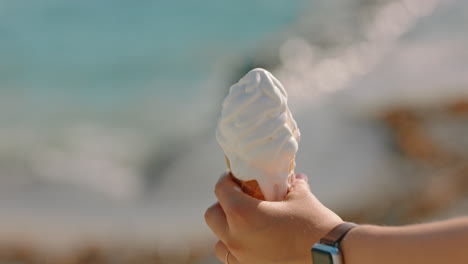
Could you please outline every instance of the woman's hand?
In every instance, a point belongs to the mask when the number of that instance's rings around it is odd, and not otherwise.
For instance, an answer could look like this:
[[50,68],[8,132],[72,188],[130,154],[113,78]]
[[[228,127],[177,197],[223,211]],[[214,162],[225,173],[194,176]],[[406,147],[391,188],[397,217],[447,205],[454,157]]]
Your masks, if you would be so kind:
[[319,202],[310,191],[306,176],[301,174],[296,175],[296,180],[284,201],[276,202],[260,201],[242,192],[238,185],[234,182],[230,173],[226,172],[219,180],[214,190],[219,202],[208,208],[205,214],[205,221],[219,239],[215,247],[216,255],[222,262],[226,262],[226,256],[229,251],[229,264],[304,263],[311,263],[310,248],[322,237],[328,232],[343,221],[334,213]]

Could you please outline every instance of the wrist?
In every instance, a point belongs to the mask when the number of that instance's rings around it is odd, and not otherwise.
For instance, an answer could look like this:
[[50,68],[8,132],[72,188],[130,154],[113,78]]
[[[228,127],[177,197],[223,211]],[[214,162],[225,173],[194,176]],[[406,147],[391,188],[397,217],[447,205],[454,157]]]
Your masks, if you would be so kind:
[[309,237],[313,238],[313,240],[311,244],[308,245],[313,245],[318,242],[335,228],[340,225],[346,222],[333,212],[326,208],[326,214],[324,214],[324,219],[319,222],[316,220],[315,224],[314,233]]
[[341,242],[345,237],[351,230],[356,228],[358,225],[348,222],[343,222],[336,226],[330,231],[320,239],[319,243],[315,244],[311,249],[312,255],[312,259],[315,264],[343,264],[344,259],[341,248]]
[[331,222],[331,221],[326,224],[320,226],[316,226],[308,230],[310,231],[306,233],[305,239],[304,248],[308,248],[307,249],[310,254],[310,249],[324,237],[332,230],[339,225],[345,222],[340,219],[339,220]]

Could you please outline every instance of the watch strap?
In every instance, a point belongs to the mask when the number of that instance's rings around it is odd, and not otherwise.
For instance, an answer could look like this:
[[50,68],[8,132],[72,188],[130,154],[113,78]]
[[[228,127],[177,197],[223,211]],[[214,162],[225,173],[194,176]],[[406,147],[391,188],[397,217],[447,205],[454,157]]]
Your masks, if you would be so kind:
[[350,222],[343,222],[334,228],[320,240],[320,243],[323,244],[331,246],[337,247],[338,243],[343,239],[347,232],[348,232],[353,228],[357,226],[358,225]]

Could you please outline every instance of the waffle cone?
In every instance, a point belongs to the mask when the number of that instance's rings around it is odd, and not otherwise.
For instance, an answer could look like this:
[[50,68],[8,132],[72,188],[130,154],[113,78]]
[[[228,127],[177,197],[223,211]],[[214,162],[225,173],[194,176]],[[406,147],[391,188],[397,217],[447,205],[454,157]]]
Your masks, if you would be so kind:
[[[262,200],[266,200],[257,181],[256,180],[244,181],[237,178],[231,172],[231,176],[233,177],[234,182],[236,182],[240,187],[243,192],[257,199]],[[295,160],[294,158],[291,162],[289,170],[288,182],[288,186],[291,186],[294,180],[294,176]],[[229,159],[225,156],[226,163],[228,167],[229,170],[231,170],[231,167]]]

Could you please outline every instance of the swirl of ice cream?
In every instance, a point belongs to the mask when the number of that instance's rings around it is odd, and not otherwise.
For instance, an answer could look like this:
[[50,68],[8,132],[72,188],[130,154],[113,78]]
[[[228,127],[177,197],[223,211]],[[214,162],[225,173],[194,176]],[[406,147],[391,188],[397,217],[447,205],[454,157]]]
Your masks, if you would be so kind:
[[218,122],[216,134],[217,140],[229,160],[232,174],[237,178],[243,181],[256,180],[266,200],[282,200],[288,191],[290,174],[293,173],[295,156],[298,149],[298,144],[300,133],[287,105],[287,93],[279,81],[270,73],[263,69],[253,69],[238,82],[231,87],[228,95],[223,102],[221,116]]

